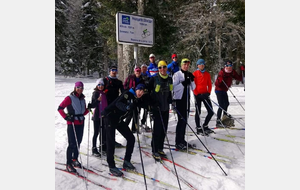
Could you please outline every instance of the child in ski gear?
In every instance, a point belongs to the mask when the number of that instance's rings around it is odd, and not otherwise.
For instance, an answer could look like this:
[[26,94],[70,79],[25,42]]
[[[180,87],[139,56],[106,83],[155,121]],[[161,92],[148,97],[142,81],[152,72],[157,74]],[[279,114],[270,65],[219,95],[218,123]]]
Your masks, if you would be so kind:
[[[232,83],[232,79],[238,80],[240,81],[242,80],[242,76],[237,73],[232,67],[233,67],[233,65],[232,61],[228,60],[224,62],[224,68],[221,68],[220,72],[218,74],[217,78],[215,82],[215,92],[217,97],[218,103],[221,108],[218,109],[217,114],[217,124],[216,122],[217,127],[222,127],[221,121],[223,124],[223,120],[225,125],[233,126],[233,119],[231,119],[231,115],[228,114],[227,111],[229,105],[228,95],[227,92],[229,88],[230,88]],[[226,112],[223,113],[222,121],[221,119],[222,111],[225,110]]]
[[91,105],[90,103],[87,108],[95,108],[94,111],[92,118],[94,125],[94,132],[92,140],[92,151],[93,155],[97,156],[101,156],[96,145],[98,134],[99,136],[100,147],[99,150],[106,151],[106,132],[105,130],[103,118],[102,119],[101,113],[107,106],[107,100],[105,92],[104,93],[105,90],[103,78],[101,78],[96,81],[96,86],[92,95]]
[[[89,113],[89,111],[86,107],[85,97],[82,92],[84,88],[83,82],[79,81],[75,83],[73,92],[62,101],[58,107],[58,111],[60,114],[67,122],[68,145],[66,153],[67,157],[66,168],[69,172],[76,172],[76,169],[73,167],[81,167],[81,165],[78,161],[79,150],[83,135],[85,115]],[[65,107],[67,109],[67,113],[64,112]]]
[[149,74],[147,75],[151,77],[156,75],[159,71],[158,72],[158,67],[156,63],[155,62],[155,56],[154,54],[150,54],[149,57],[150,64],[149,64],[147,73]]
[[184,58],[181,62],[181,70],[180,70],[173,75],[173,100],[175,103],[175,105],[178,117],[178,121],[176,127],[175,145],[177,149],[185,150],[189,145],[191,148],[191,145],[186,142],[185,139],[185,135],[188,115],[190,110],[190,92],[195,89],[194,76],[191,72],[188,71],[190,64],[190,60],[186,58]]
[[[118,71],[116,66],[111,66],[110,69],[110,73],[108,77],[105,77],[103,81],[104,81],[106,95],[107,99],[107,103],[108,105],[112,103],[115,99],[117,99],[120,94],[124,92],[123,82],[117,78],[117,73]],[[115,142],[115,146],[118,147],[122,147],[122,144]]]
[[173,89],[173,82],[171,77],[167,73],[167,65],[165,61],[161,60],[158,64],[159,73],[155,76],[151,77],[149,83],[150,100],[151,104],[151,110],[153,114],[154,122],[151,145],[152,147],[152,151],[154,159],[158,160],[162,157],[167,157],[163,150],[166,133],[168,127],[169,111],[169,106],[172,102],[172,97],[171,92]]
[[[212,117],[214,113],[212,109],[213,109],[211,101],[209,97],[211,92],[212,86],[210,73],[205,70],[205,62],[203,59],[199,59],[196,64],[197,65],[197,69],[193,74],[195,77],[195,83],[196,87],[194,90],[195,99],[196,99],[195,105],[196,109],[195,120],[197,132],[197,134],[209,135],[208,134],[213,132],[214,131],[208,128],[208,124]],[[204,122],[202,126],[202,128],[200,124],[201,107],[202,101],[207,111],[207,114]]]
[[180,70],[179,66],[179,62],[177,60],[177,54],[173,54],[172,57],[172,62],[168,64],[167,69],[168,67],[168,69],[167,73],[172,77],[176,72]]
[[107,162],[110,168],[110,172],[114,175],[118,176],[122,176],[124,174],[116,168],[114,159],[115,147],[115,130],[117,129],[119,132],[127,140],[126,149],[123,166],[123,168],[128,169],[134,169],[134,166],[130,162],[132,154],[134,148],[135,138],[133,134],[130,130],[128,126],[123,120],[124,118],[134,110],[139,102],[139,98],[141,98],[144,92],[144,84],[139,84],[134,88],[136,89],[132,88],[123,92],[117,99],[110,104],[102,111],[102,115],[105,119],[106,127],[107,157]]

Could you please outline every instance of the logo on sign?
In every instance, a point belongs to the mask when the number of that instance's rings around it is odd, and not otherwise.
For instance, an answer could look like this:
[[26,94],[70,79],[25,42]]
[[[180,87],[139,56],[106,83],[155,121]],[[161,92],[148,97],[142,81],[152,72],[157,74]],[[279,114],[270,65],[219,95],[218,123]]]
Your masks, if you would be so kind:
[[130,25],[130,18],[131,17],[127,16],[122,15],[122,24],[125,24]]

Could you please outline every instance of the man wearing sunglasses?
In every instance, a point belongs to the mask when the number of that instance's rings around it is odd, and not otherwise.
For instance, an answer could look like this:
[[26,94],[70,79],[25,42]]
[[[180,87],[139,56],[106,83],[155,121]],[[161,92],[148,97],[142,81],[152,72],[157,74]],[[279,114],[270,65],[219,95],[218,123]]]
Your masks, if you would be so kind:
[[177,54],[173,54],[172,57],[172,62],[168,64],[167,69],[168,67],[168,72],[167,70],[168,74],[172,77],[178,70],[179,72],[179,65],[177,57]]
[[173,75],[173,83],[174,87],[173,92],[173,100],[175,101],[178,120],[176,127],[175,145],[177,149],[183,150],[187,150],[187,146],[191,147],[193,146],[185,141],[185,135],[188,115],[190,110],[190,95],[192,91],[190,91],[195,89],[194,77],[192,73],[188,71],[190,64],[190,60],[186,58],[184,58],[181,62],[181,70],[177,72]]
[[153,114],[154,125],[153,128],[151,145],[152,147],[152,156],[156,161],[160,161],[161,157],[167,157],[163,150],[164,146],[164,140],[166,136],[166,132],[168,128],[169,111],[169,107],[172,102],[172,97],[171,92],[173,89],[173,82],[171,77],[167,73],[167,64],[164,60],[160,60],[158,64],[158,68],[159,72],[158,74],[150,78],[149,85],[150,99],[151,105],[151,110]]
[[155,76],[159,71],[158,72],[158,67],[156,63],[155,62],[155,55],[153,54],[151,54],[150,53],[149,58],[150,63],[148,67],[148,71],[147,72],[150,77]]
[[[107,100],[107,104],[109,105],[116,99],[117,99],[120,94],[123,93],[124,89],[123,86],[123,82],[117,78],[117,74],[118,70],[117,71],[117,66],[111,66],[109,75],[103,79],[104,85],[105,85],[105,89]],[[118,147],[122,147],[122,144],[115,142],[117,148]]]
[[[234,121],[231,117],[227,112],[227,111],[229,105],[229,101],[227,92],[230,87],[231,87],[233,78],[234,79],[240,81],[242,81],[242,76],[237,73],[233,68],[233,64],[231,60],[226,60],[224,63],[224,68],[221,68],[220,72],[218,74],[217,78],[215,82],[215,92],[217,97],[218,103],[221,108],[218,109],[217,114],[217,118],[216,127],[223,127],[223,125],[226,125],[227,127],[234,126]],[[221,117],[223,110],[225,110],[223,114],[222,120],[221,121]]]

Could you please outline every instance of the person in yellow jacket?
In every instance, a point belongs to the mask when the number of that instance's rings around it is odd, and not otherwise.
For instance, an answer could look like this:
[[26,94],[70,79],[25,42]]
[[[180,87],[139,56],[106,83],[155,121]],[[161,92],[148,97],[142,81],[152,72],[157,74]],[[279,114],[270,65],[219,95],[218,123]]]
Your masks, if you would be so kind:
[[[214,131],[208,128],[208,124],[210,121],[214,113],[212,109],[212,104],[209,97],[211,92],[212,86],[210,73],[205,70],[205,62],[203,59],[199,59],[196,64],[197,64],[197,69],[193,74],[195,78],[194,79],[194,80],[196,87],[194,90],[195,100],[196,98],[195,105],[196,109],[195,120],[197,132],[197,134],[207,135],[213,132],[215,132]],[[200,125],[201,105],[203,101],[205,107],[207,111],[207,114],[205,118],[204,122],[202,126]]]

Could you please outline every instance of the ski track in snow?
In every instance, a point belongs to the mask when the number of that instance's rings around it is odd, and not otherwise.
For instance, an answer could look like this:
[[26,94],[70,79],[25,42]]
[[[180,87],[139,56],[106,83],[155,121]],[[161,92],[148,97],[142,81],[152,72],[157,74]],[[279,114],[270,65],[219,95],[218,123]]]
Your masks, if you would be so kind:
[[[203,155],[211,155],[191,150],[198,153],[195,155],[188,154],[181,152],[171,151],[175,162],[211,179],[205,179],[177,166],[176,169],[179,175],[197,189],[212,190],[240,190],[245,189],[245,158],[241,151],[245,154],[245,145],[232,143],[216,140],[210,137],[205,137],[199,135],[200,139],[211,152],[212,152],[233,158],[230,160],[222,157],[214,156],[215,158],[227,160],[229,163],[218,162],[227,174],[226,177],[215,161],[204,157]],[[85,84],[83,93],[86,97],[86,103],[90,102],[93,90],[95,88],[97,78],[66,78],[62,76],[55,76],[55,104],[54,108],[55,112],[55,161],[65,163],[66,161],[67,136],[65,120],[57,113],[57,108],[64,98],[70,94],[74,87],[75,81],[81,81]],[[107,187],[118,190],[135,190],[145,189],[144,177],[133,174],[124,172],[125,176],[133,178],[139,181],[139,183],[135,183],[118,178],[117,181],[110,180],[88,173],[88,178]],[[148,157],[142,153],[145,173],[148,176],[172,185],[178,187],[177,179],[172,173],[168,171],[159,163],[155,163],[154,159]],[[55,190],[81,190],[86,189],[86,185],[83,180],[74,176],[55,169]],[[237,118],[239,122],[235,121],[236,128],[245,128],[245,112],[233,96],[229,90],[228,92],[230,104],[227,112]],[[240,137],[245,137],[245,130],[233,130],[215,129],[216,134],[210,136],[246,143],[244,139]],[[91,154],[92,139],[93,131],[93,124],[92,119],[88,128],[88,115],[86,115],[84,134],[80,149],[81,152],[87,153]],[[90,166],[105,171],[100,174],[110,177],[108,167],[101,164],[107,164],[106,160],[101,160],[91,156],[87,156],[80,154],[79,160],[82,161],[83,166],[87,167],[87,159],[90,170]],[[241,83],[240,85],[234,85],[230,89],[235,96],[245,109],[245,94],[244,87]],[[142,168],[139,150],[137,140],[132,157],[132,161],[136,162],[135,166],[138,172],[142,173]],[[146,178],[148,189],[174,189]],[[196,136],[186,136],[185,140],[203,150],[206,150]],[[177,115],[170,113],[168,131],[175,131]],[[139,134],[141,146],[150,145],[151,139]],[[126,140],[116,131],[116,141],[126,146]],[[188,123],[196,133],[194,116],[189,116]],[[115,154],[120,157],[124,157],[125,152],[124,148],[115,149]],[[202,103],[201,116],[201,123],[203,122],[207,112]],[[104,189],[88,182],[88,190]],[[175,144],[175,134],[168,134],[168,138],[171,144]],[[215,127],[216,116],[214,115],[209,123],[209,127]],[[217,103],[213,85],[211,99]],[[187,185],[180,181],[181,189],[190,189]],[[191,110],[195,110],[194,101],[192,96],[191,103]],[[171,161],[171,157],[169,149],[164,150]],[[214,112],[217,113],[218,107],[212,102]],[[174,170],[173,163],[165,162],[168,166]],[[117,167],[122,167],[122,162],[116,162]],[[234,135],[239,137],[232,138],[225,135]],[[188,126],[188,134],[193,134]],[[146,152],[151,152],[151,148],[146,148]],[[83,173],[79,168],[78,170],[82,175]],[[148,117],[147,125],[150,125]],[[151,136],[151,132],[145,134]],[[57,167],[63,168],[65,167],[57,165]]]

